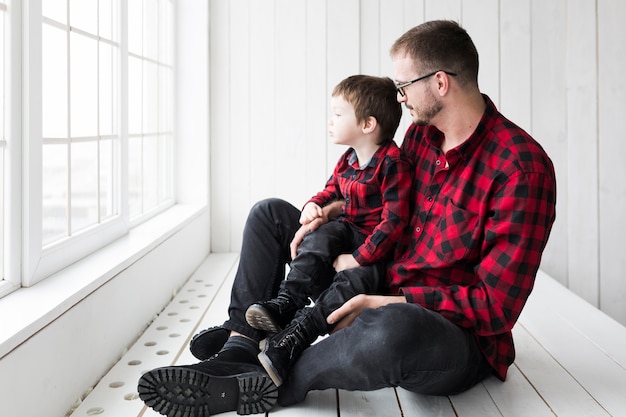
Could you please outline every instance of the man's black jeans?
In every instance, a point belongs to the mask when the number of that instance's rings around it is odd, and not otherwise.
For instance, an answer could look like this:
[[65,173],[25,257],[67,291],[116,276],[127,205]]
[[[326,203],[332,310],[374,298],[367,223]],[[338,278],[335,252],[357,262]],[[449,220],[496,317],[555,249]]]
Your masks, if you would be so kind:
[[[279,391],[279,404],[288,405],[302,401],[310,390],[321,390],[331,388],[368,391],[386,387],[400,387],[422,394],[447,395],[463,391],[485,378],[492,371],[480,351],[473,335],[469,330],[460,328],[440,315],[415,304],[399,303],[375,309],[365,309],[351,326],[329,336],[305,350]],[[285,275],[285,266],[290,260],[289,244],[299,227],[300,210],[280,199],[268,199],[258,203],[252,208],[245,226],[239,265],[232,288],[229,318],[223,326],[259,341],[265,334],[246,325],[245,312],[249,305],[275,296]],[[379,268],[371,266],[341,272],[349,282],[358,282],[358,274],[377,273]]]

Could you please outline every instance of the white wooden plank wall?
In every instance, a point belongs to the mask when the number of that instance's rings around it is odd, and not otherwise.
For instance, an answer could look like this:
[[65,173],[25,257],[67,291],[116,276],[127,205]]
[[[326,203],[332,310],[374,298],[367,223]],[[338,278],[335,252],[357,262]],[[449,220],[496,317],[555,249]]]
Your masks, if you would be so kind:
[[[388,51],[393,41],[405,30],[428,19],[445,18],[457,20],[470,31],[481,56],[480,85],[505,115],[529,131],[548,151],[556,165],[558,188],[557,220],[541,268],[626,325],[626,261],[620,239],[626,230],[626,165],[620,162],[626,154],[626,42],[626,2],[615,0],[338,0],[210,0],[211,184],[213,251],[239,251],[244,220],[252,203],[266,197],[281,197],[299,206],[322,187],[343,148],[327,141],[328,104],[332,88],[342,78],[357,73],[393,76]],[[405,115],[396,138],[399,143],[410,120]]]

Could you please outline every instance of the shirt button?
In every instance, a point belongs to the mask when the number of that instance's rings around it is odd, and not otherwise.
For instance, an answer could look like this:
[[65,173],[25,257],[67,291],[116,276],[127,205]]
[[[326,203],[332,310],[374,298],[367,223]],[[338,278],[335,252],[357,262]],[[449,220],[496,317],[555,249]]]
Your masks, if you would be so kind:
[[427,199],[430,203],[431,202],[433,201],[433,197],[432,196],[428,196]]
[[415,228],[416,232],[419,232],[417,233],[421,232],[421,226],[420,228],[419,226]]
[[441,165],[441,161],[440,160],[436,160],[436,164],[437,166]]

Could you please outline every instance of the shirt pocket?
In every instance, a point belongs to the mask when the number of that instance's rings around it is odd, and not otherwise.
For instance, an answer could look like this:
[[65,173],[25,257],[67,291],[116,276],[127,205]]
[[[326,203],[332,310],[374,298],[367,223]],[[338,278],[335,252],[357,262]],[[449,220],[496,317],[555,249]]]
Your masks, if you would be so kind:
[[449,199],[446,204],[437,230],[438,235],[435,239],[438,244],[434,246],[438,260],[444,264],[464,263],[473,260],[479,252],[482,229],[480,226],[480,216],[476,213],[456,205],[453,200]]

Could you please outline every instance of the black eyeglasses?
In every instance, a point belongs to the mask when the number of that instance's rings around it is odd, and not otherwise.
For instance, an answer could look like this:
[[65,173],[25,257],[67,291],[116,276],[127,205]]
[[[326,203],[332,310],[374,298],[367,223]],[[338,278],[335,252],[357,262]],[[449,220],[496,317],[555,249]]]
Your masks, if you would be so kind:
[[396,83],[396,88],[399,94],[403,97],[405,96],[405,92],[404,89],[410,85],[417,82],[430,77],[438,73],[439,72],[443,72],[451,76],[455,76],[458,74],[442,70],[438,70],[413,80],[402,83]]

